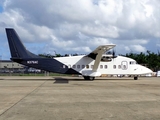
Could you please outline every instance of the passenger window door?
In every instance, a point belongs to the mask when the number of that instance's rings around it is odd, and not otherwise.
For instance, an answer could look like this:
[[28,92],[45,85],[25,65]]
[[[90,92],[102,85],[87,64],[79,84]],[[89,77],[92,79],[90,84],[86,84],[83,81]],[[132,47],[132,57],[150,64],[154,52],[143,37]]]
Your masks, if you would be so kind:
[[122,70],[124,70],[128,69],[128,65],[127,61],[123,61],[122,60],[121,65]]

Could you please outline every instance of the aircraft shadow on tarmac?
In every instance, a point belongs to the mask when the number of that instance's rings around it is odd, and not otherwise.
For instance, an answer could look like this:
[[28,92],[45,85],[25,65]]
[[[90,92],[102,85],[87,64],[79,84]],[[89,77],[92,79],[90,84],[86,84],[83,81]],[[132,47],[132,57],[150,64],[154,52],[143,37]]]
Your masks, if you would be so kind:
[[58,77],[53,79],[55,79],[54,85],[55,84],[68,84],[69,82],[69,80],[65,78]]
[[68,78],[58,77],[54,77],[55,82],[53,83],[56,84],[68,84],[70,80],[71,81],[92,81],[90,80],[85,80],[82,78],[78,78],[80,79],[76,78],[72,77],[74,78]]
[[[8,79],[4,78],[0,78],[0,80],[10,80],[15,81],[13,80],[18,81],[44,81],[45,80],[50,81],[54,81],[54,84],[68,84],[70,80],[71,81],[88,81],[92,82],[92,80],[85,80],[81,77],[68,77],[70,78],[66,77],[52,77],[51,79],[45,78],[47,79],[41,78],[43,79],[39,78],[34,79],[36,78],[32,79],[33,78],[24,78],[26,79],[20,78],[16,79],[18,78],[6,78]],[[103,78],[97,78],[93,81],[105,81],[103,80],[108,81],[129,81],[127,80],[132,81],[134,81],[133,78],[105,78],[101,77]]]
[[[58,77],[54,77],[55,82],[53,83],[56,84],[68,84],[70,80],[71,81],[91,81],[92,83],[92,80],[85,80],[82,78],[73,78],[75,77],[71,78]],[[114,80],[119,81],[117,80],[122,81],[120,80],[126,81],[130,80],[133,81],[133,79],[131,78],[123,78],[125,79],[121,78],[104,78],[100,79],[102,78],[98,78],[93,81],[99,81],[103,80],[110,81],[116,81]]]

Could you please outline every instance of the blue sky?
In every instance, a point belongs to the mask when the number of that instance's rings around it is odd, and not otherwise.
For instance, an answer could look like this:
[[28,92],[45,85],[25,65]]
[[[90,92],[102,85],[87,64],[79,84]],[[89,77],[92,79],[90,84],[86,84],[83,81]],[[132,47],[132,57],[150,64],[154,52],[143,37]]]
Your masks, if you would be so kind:
[[25,0],[0,0],[0,42],[2,47],[0,49],[0,55],[2,59],[10,59],[10,53],[6,37],[5,30],[6,27],[11,27],[15,29],[20,37],[22,41],[25,45],[27,49],[36,54],[45,53],[54,54],[56,50],[56,52],[60,54],[73,54],[75,53],[86,54],[90,52],[100,45],[109,44],[116,44],[116,54],[125,54],[131,52],[137,53],[141,52],[145,52],[148,50],[152,52],[157,52],[160,48],[160,0],[117,0],[67,0],[63,1],[59,0],[46,0],[48,1],[40,0],[29,1]]
[[4,11],[3,10],[2,6],[0,6],[0,12]]
[[4,11],[3,10],[3,6],[4,0],[1,0],[0,3],[0,12]]

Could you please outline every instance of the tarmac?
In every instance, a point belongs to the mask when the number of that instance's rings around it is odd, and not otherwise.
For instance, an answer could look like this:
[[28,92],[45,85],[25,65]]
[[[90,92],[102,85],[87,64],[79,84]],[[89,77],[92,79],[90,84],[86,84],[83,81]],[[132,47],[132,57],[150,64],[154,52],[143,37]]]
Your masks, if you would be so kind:
[[160,77],[142,77],[137,80],[133,80],[133,78],[113,78],[101,77],[97,78],[93,81],[87,81],[80,77],[64,77],[59,76],[55,77],[24,77],[20,76],[18,77],[12,76],[6,77],[0,76],[0,120],[160,120]]

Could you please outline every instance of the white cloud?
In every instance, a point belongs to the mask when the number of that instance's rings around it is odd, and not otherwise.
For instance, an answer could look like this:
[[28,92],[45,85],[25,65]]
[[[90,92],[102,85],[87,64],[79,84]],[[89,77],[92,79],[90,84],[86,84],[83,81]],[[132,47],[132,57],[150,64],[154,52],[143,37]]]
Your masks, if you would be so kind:
[[126,51],[130,51],[131,53],[131,48],[130,50],[129,46],[125,46],[124,48]]
[[158,47],[160,47],[160,44],[157,44]]
[[76,47],[72,48],[64,48],[68,51],[73,51],[74,54],[74,52],[82,54],[86,53],[90,53],[92,50],[88,47]]
[[[36,0],[32,1],[14,0],[4,0],[2,3],[4,9],[0,15],[0,37],[4,38],[4,27],[12,27],[16,30],[23,41],[28,43],[33,42],[38,46],[41,42],[47,47],[46,51],[56,50],[62,53],[66,50],[69,52],[75,51],[80,53],[84,52],[88,52],[94,49],[99,45],[104,44],[108,44],[112,43],[117,44],[117,51],[122,53],[127,52],[131,49],[133,49],[138,52],[141,51],[145,51],[150,42],[156,39],[160,39],[160,17],[159,13],[160,9],[160,1],[158,0],[151,1],[151,0],[98,0],[67,0],[63,1],[59,0]],[[158,51],[153,46],[150,51]],[[35,49],[40,49],[41,47],[35,47]]]
[[103,45],[112,44],[108,39],[102,38],[94,38],[92,39],[88,41],[87,40],[87,45],[89,45],[95,47],[100,46],[98,45]]
[[54,36],[51,35],[52,41],[52,45],[59,48],[64,49],[66,47],[71,47],[73,45],[73,41],[69,40],[70,41],[59,40]]
[[125,46],[125,49],[129,52],[146,52],[146,48],[140,45],[131,45],[129,46]]
[[141,39],[137,39],[133,40],[133,43],[136,44],[136,43],[145,45],[146,44],[147,44],[149,40]]

